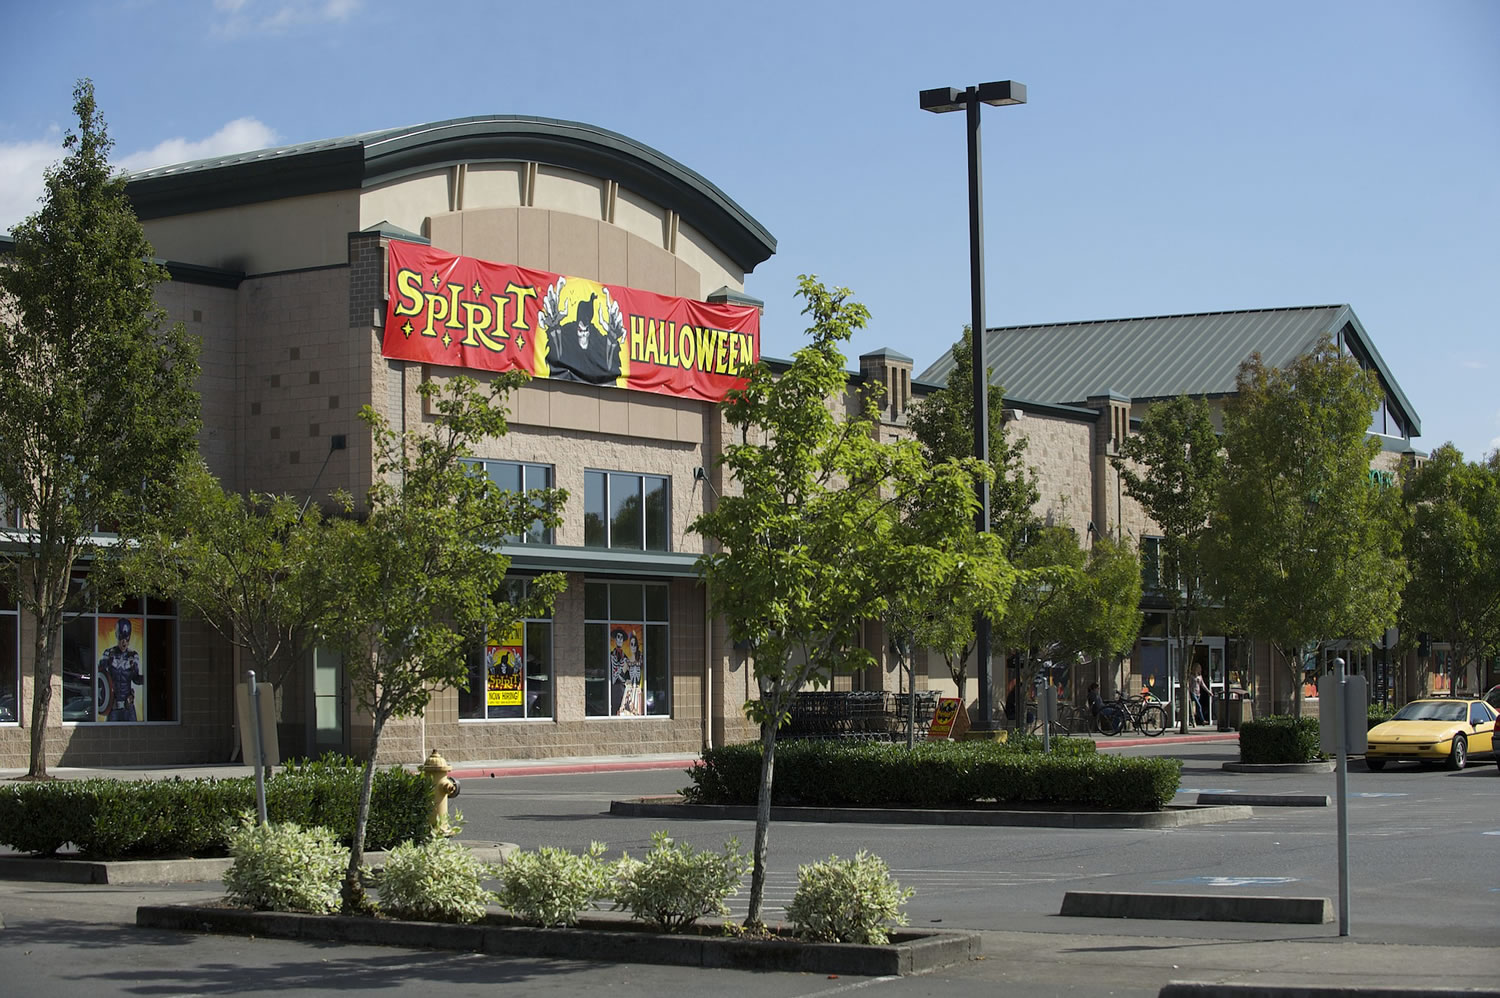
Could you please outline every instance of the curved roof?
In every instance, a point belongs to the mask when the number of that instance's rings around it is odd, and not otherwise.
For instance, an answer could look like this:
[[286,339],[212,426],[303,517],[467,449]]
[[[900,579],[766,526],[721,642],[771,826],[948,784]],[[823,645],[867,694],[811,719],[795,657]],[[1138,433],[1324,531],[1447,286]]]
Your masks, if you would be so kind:
[[[995,328],[986,330],[986,357],[992,381],[1019,398],[1073,405],[1112,391],[1141,402],[1180,395],[1210,396],[1234,394],[1239,365],[1255,351],[1271,367],[1284,367],[1313,348],[1323,334],[1345,333],[1346,341],[1363,354],[1414,435],[1420,435],[1420,420],[1349,305],[1327,305],[1189,314]],[[954,364],[949,351],[919,375],[921,381],[943,384]]]
[[490,115],[447,120],[249,152],[140,171],[129,176],[127,189],[139,218],[150,219],[309,194],[370,187],[410,175],[460,163],[508,161],[543,163],[613,180],[671,210],[702,233],[747,272],[776,252],[776,241],[766,228],[706,178],[666,155],[625,136],[584,123],[517,115]]

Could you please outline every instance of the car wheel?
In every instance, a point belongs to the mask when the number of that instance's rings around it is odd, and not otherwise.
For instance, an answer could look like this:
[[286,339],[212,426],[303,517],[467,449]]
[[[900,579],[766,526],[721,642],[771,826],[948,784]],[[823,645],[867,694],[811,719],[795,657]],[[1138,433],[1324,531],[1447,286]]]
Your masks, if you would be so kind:
[[1456,734],[1453,740],[1452,747],[1446,763],[1447,768],[1451,770],[1462,770],[1465,766],[1468,758],[1466,737],[1462,734]]
[[1366,758],[1366,765],[1369,770],[1375,772],[1382,771],[1385,767],[1387,759],[1376,759]]

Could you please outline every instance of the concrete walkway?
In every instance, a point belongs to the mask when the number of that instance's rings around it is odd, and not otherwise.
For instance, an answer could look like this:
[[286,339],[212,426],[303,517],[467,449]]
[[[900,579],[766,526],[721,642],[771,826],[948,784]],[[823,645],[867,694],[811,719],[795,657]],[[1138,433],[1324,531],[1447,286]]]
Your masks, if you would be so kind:
[[[454,769],[450,776],[459,779],[467,778],[622,772],[641,770],[688,769],[699,759],[698,753],[663,753],[655,754],[458,761],[449,760]],[[53,766],[48,771],[55,777],[65,779],[109,778],[124,780],[155,779],[233,778],[253,775],[252,767],[238,763],[214,763],[159,766],[111,767],[85,767]],[[1197,728],[1184,735],[1169,731],[1158,737],[1099,737],[1094,739],[1100,751],[1163,745],[1236,742],[1239,733]],[[0,781],[24,776],[25,769],[0,769]],[[421,765],[421,759],[402,762],[411,768]],[[1076,739],[1092,736],[1068,736]]]

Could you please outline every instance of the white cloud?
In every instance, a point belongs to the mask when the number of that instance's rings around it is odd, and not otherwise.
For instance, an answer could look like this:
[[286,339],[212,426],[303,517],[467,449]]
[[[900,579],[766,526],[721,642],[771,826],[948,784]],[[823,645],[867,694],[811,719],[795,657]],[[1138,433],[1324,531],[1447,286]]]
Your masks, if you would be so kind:
[[233,120],[205,139],[193,141],[179,137],[166,140],[151,149],[136,152],[117,160],[116,165],[132,172],[167,165],[234,154],[268,147],[277,144],[277,135],[273,130],[256,119],[247,117]]
[[53,126],[44,139],[14,143],[0,143],[0,232],[8,232],[18,222],[39,209],[39,200],[44,190],[43,173],[47,167],[61,160],[64,154],[61,130]]
[[1487,368],[1487,364],[1483,361],[1479,360],[1468,359],[1461,361],[1461,366],[1467,369],[1474,370],[1483,370]]
[[[60,161],[64,155],[61,129],[53,126],[42,139],[12,143],[0,143],[0,232],[10,231],[16,223],[38,210],[45,189],[43,175],[46,168]],[[255,119],[246,117],[229,122],[209,137],[199,140],[173,137],[152,148],[115,158],[113,167],[132,171],[259,149],[275,145],[278,139],[274,130]]]
[[276,33],[300,26],[347,21],[359,7],[363,0],[323,0],[319,3],[282,0],[267,2],[260,0],[215,0],[214,8],[225,17],[213,27],[218,34],[232,36],[255,32]]

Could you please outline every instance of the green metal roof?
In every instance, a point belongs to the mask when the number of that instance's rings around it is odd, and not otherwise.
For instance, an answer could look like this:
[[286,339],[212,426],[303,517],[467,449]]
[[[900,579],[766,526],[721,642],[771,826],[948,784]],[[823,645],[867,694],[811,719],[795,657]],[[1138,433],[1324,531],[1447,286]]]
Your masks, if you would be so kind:
[[500,550],[511,559],[511,569],[526,571],[569,571],[593,574],[695,578],[699,575],[696,565],[699,556],[693,553],[586,548],[536,544],[504,544]]
[[766,228],[705,177],[660,152],[623,135],[583,123],[517,115],[490,115],[446,120],[195,161],[137,172],[129,176],[127,189],[139,218],[150,219],[302,195],[366,188],[453,164],[479,162],[538,162],[615,180],[678,214],[748,272],[775,253],[776,241]]
[[[1178,395],[1217,396],[1233,394],[1238,366],[1257,350],[1267,365],[1281,368],[1312,349],[1321,336],[1342,334],[1352,349],[1376,370],[1389,399],[1414,437],[1420,434],[1420,420],[1349,305],[1328,305],[1204,313],[992,328],[986,331],[986,355],[993,382],[1019,398],[1075,405],[1110,391],[1137,400],[1170,398]],[[954,364],[950,352],[946,352],[916,380],[944,384]]]

